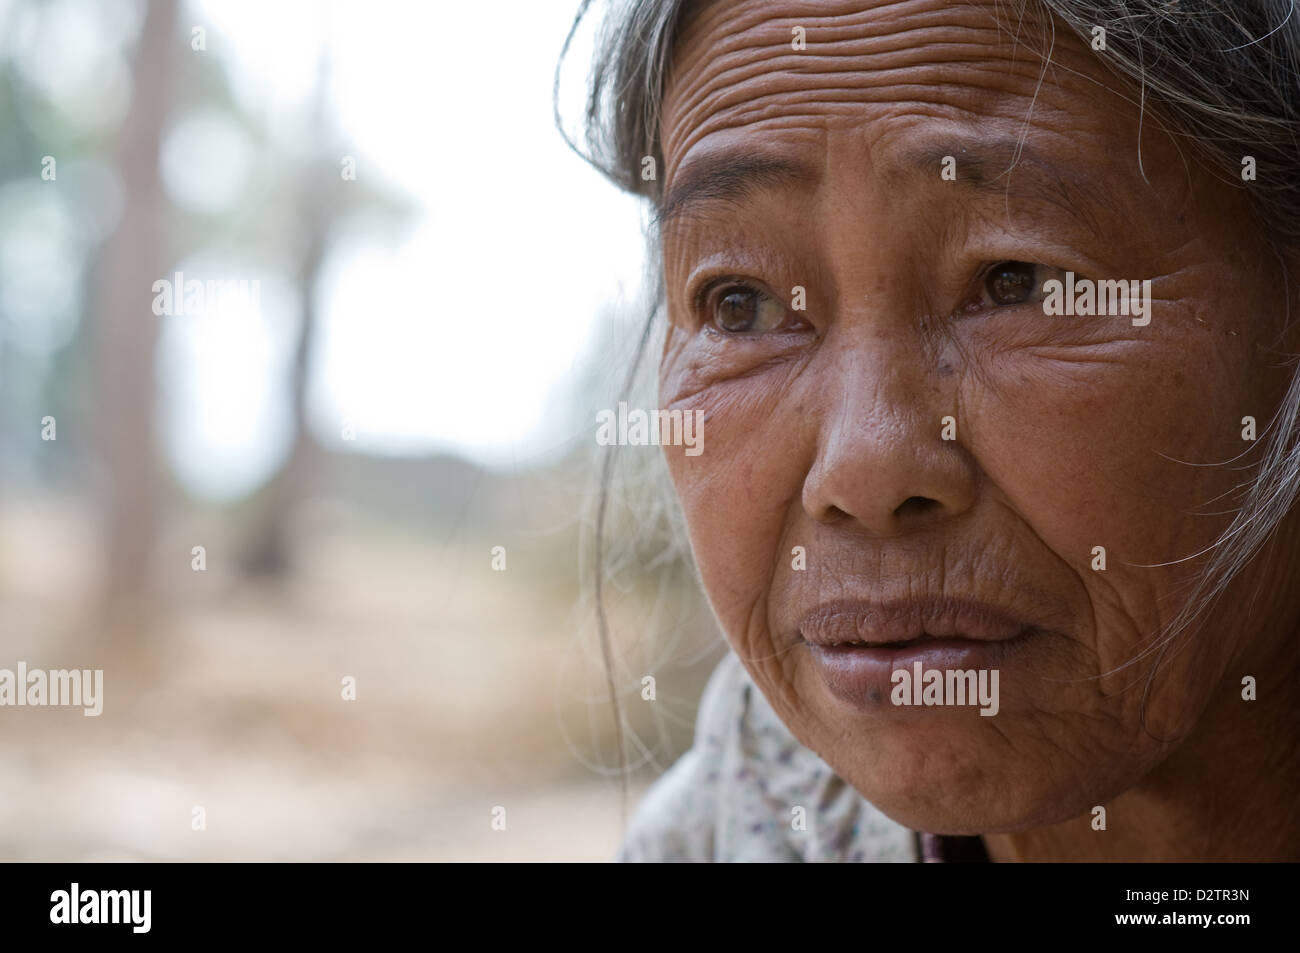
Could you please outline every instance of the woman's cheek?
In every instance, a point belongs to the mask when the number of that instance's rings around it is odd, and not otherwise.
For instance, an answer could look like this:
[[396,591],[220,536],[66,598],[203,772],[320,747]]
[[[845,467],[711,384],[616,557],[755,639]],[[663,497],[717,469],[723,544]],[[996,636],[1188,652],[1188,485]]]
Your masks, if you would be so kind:
[[[1155,339],[1140,347],[990,352],[979,373],[967,376],[961,400],[967,412],[969,445],[991,487],[1078,576],[1093,609],[1098,669],[1105,672],[1125,662],[1170,619],[1180,603],[1175,594],[1195,565],[1184,560],[1205,550],[1227,525],[1226,517],[1207,515],[1220,507],[1204,505],[1229,489],[1222,468],[1187,464],[1221,461],[1241,452],[1232,442],[1237,433],[1217,396],[1242,383],[1230,380],[1231,363],[1206,358],[1194,336],[1173,354],[1167,340]],[[1194,403],[1174,378],[1190,365],[1202,370]],[[1220,434],[1209,423],[1220,417]]]
[[779,560],[792,504],[797,506],[807,465],[801,452],[801,415],[785,399],[792,373],[777,366],[756,374],[703,381],[695,372],[698,366],[687,360],[676,363],[665,362],[660,391],[665,409],[703,410],[702,451],[689,457],[678,447],[665,447],[669,469],[685,516],[692,547],[705,589],[728,634],[756,640],[766,637],[760,624],[774,569]]

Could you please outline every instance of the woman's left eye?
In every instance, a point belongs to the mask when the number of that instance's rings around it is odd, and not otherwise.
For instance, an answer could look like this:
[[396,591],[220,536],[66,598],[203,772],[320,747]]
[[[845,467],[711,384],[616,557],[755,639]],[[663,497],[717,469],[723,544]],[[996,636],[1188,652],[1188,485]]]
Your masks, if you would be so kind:
[[715,327],[728,334],[758,333],[776,330],[786,321],[786,308],[781,301],[755,288],[743,286],[732,286],[721,289],[721,293],[714,296],[710,317]]
[[1046,296],[1042,286],[1047,280],[1064,277],[1064,273],[1059,269],[1040,264],[1018,261],[1002,261],[993,265],[985,273],[980,288],[980,304],[985,307],[1002,307],[1042,300]]

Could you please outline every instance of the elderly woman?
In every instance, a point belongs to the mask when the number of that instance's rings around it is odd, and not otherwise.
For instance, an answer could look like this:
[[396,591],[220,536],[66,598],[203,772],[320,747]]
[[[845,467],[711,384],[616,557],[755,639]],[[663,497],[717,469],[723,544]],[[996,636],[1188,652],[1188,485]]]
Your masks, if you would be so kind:
[[1300,860],[1300,670],[1297,497],[1300,487],[1300,383],[1295,369],[1300,301],[1300,15],[1288,0],[1003,0],[989,3],[936,0],[632,0],[614,13],[596,62],[590,104],[592,158],[619,183],[653,201],[662,268],[660,407],[702,413],[702,453],[664,448],[703,586],[732,650],[705,690],[693,750],[654,786],[632,821],[624,859]]

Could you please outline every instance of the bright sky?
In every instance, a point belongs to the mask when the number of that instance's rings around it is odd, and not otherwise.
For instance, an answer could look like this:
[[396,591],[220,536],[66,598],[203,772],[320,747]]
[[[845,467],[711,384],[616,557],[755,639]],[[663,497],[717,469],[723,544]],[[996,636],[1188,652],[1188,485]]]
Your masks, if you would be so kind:
[[[330,42],[336,114],[357,158],[357,180],[387,180],[419,203],[416,227],[395,242],[349,243],[332,259],[311,413],[318,435],[337,444],[344,420],[355,424],[358,450],[395,454],[452,450],[493,466],[533,459],[588,429],[555,400],[574,364],[585,356],[600,308],[637,298],[643,269],[642,214],[636,202],[610,186],[566,148],[552,124],[551,75],[577,0],[499,0],[486,18],[464,3],[354,0],[333,3],[250,0],[203,0],[181,16],[207,28],[207,52],[227,61],[241,103],[264,114],[291,147],[315,79],[320,36]],[[161,357],[167,442],[179,475],[193,491],[218,498],[244,492],[271,473],[287,447],[288,425],[281,386],[296,305],[291,289],[263,285],[260,312],[165,319]],[[181,203],[215,212],[253,166],[252,151],[240,134],[197,114],[174,128],[163,153],[165,182]],[[258,274],[257,262],[188,260],[179,268],[216,276]],[[590,52],[582,48],[573,61],[585,66]]]

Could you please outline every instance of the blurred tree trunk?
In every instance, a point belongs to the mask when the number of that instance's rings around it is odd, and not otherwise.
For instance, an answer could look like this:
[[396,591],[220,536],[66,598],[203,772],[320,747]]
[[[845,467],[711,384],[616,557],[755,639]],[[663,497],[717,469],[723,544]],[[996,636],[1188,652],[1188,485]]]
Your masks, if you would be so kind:
[[159,486],[155,440],[155,356],[159,321],[152,312],[153,281],[168,277],[167,203],[162,191],[158,165],[161,140],[176,75],[176,57],[183,42],[175,30],[176,4],[170,0],[149,0],[133,62],[133,101],[120,135],[117,162],[125,192],[121,222],[102,248],[91,293],[95,348],[96,435],[104,468],[105,570],[104,608],[110,628],[140,624],[148,608],[150,562],[155,538]]
[[302,309],[290,372],[293,436],[292,448],[284,465],[258,495],[255,529],[243,553],[240,566],[246,574],[256,577],[280,577],[292,568],[292,520],[296,505],[308,488],[310,476],[319,460],[320,450],[310,433],[307,414],[307,402],[313,351],[321,304],[317,290],[325,251],[327,226],[319,210],[328,202],[325,192],[304,188],[305,204],[303,219],[308,229],[308,241],[297,276]]
[[280,578],[293,568],[293,518],[297,505],[309,488],[311,476],[321,461],[322,451],[311,435],[307,411],[308,391],[322,303],[318,291],[330,231],[339,209],[339,168],[327,145],[332,139],[329,117],[329,64],[327,52],[322,52],[317,76],[311,128],[318,148],[309,161],[297,198],[297,214],[306,238],[295,280],[302,305],[290,375],[292,410],[293,442],[287,461],[257,496],[255,528],[244,549],[240,566],[249,577]]

